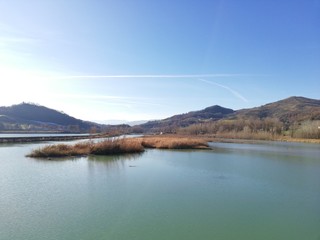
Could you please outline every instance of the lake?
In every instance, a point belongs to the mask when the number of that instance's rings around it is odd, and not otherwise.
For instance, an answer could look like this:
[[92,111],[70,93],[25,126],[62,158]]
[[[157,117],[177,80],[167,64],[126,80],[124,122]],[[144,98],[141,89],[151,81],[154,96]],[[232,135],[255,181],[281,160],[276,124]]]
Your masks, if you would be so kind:
[[312,144],[266,142],[254,144],[210,143],[214,150],[148,150],[142,154],[121,156],[95,156],[58,160],[39,160],[23,157],[33,149],[41,146],[45,143],[21,144],[0,144],[0,239],[29,240],[54,240],[58,239],[71,240],[108,239],[112,240],[189,239],[247,240],[248,239],[271,240],[297,239],[320,240],[320,145]]

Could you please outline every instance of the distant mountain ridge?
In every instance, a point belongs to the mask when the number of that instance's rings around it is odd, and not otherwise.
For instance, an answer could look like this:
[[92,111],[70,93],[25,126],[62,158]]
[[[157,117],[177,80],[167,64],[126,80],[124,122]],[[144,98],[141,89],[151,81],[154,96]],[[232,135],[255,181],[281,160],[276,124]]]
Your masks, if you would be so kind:
[[151,120],[142,120],[132,121],[122,120],[118,119],[120,120],[110,119],[112,120],[97,120],[93,122],[95,122],[102,123],[100,124],[112,125],[127,124],[125,125],[133,126],[143,124]]

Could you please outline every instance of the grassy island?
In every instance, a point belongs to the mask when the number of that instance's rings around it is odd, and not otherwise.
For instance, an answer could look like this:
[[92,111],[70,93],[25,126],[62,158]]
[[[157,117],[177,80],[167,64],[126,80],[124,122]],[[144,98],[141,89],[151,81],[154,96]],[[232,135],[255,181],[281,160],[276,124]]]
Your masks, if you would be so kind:
[[197,138],[164,136],[148,136],[150,137],[129,138],[125,138],[107,139],[102,141],[96,142],[90,141],[79,143],[73,145],[67,144],[59,144],[47,145],[41,148],[33,150],[27,157],[40,158],[46,158],[69,157],[92,155],[109,155],[133,153],[141,153],[147,148],[170,149],[209,149],[208,144],[206,140]]

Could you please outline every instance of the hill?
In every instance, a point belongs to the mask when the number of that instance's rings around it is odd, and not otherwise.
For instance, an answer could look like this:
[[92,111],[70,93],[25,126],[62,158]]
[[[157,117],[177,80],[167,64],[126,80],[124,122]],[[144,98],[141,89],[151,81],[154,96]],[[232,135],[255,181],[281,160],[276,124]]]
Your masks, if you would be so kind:
[[9,107],[0,107],[0,130],[5,131],[42,131],[75,132],[88,132],[91,128],[100,129],[102,125],[77,119],[66,114],[46,107],[34,104],[28,103],[20,103],[22,104],[13,105]]
[[320,139],[320,100],[311,99],[302,97],[291,97],[286,99],[271,103],[262,106],[249,109],[244,109],[236,111],[217,121],[212,120],[201,124],[194,124],[177,130],[181,133],[192,134],[212,134],[217,137],[228,138],[261,139],[267,140],[278,139],[281,137],[305,138]]
[[298,97],[294,96],[286,99],[271,103],[258,107],[236,111],[233,116],[239,119],[256,119],[275,118],[280,120],[287,128],[294,123],[302,122],[308,120],[320,120],[320,100],[311,99],[303,97]]
[[226,108],[216,105],[209,107],[199,111],[193,111],[183,114],[179,114],[162,120],[150,121],[144,124],[139,125],[143,130],[145,132],[175,132],[179,128],[188,126],[194,124],[201,123],[209,121],[215,121],[226,117],[235,112],[234,110]]

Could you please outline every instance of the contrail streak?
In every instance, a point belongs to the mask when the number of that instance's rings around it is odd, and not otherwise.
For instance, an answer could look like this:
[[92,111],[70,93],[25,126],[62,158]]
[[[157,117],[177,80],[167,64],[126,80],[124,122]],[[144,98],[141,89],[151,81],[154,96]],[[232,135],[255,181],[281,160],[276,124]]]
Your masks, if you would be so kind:
[[105,79],[112,78],[193,78],[212,77],[214,78],[219,77],[227,77],[244,76],[248,76],[244,74],[225,74],[221,73],[223,74],[191,74],[171,75],[80,75],[64,76],[56,77],[59,79],[70,79],[89,78],[100,78],[102,79],[107,78]]
[[223,85],[220,84],[212,81],[204,80],[206,79],[200,79],[200,78],[197,80],[204,82],[208,84],[217,86],[225,89],[232,93],[233,95],[245,102],[249,102],[248,101],[246,98],[236,91],[227,86]]

